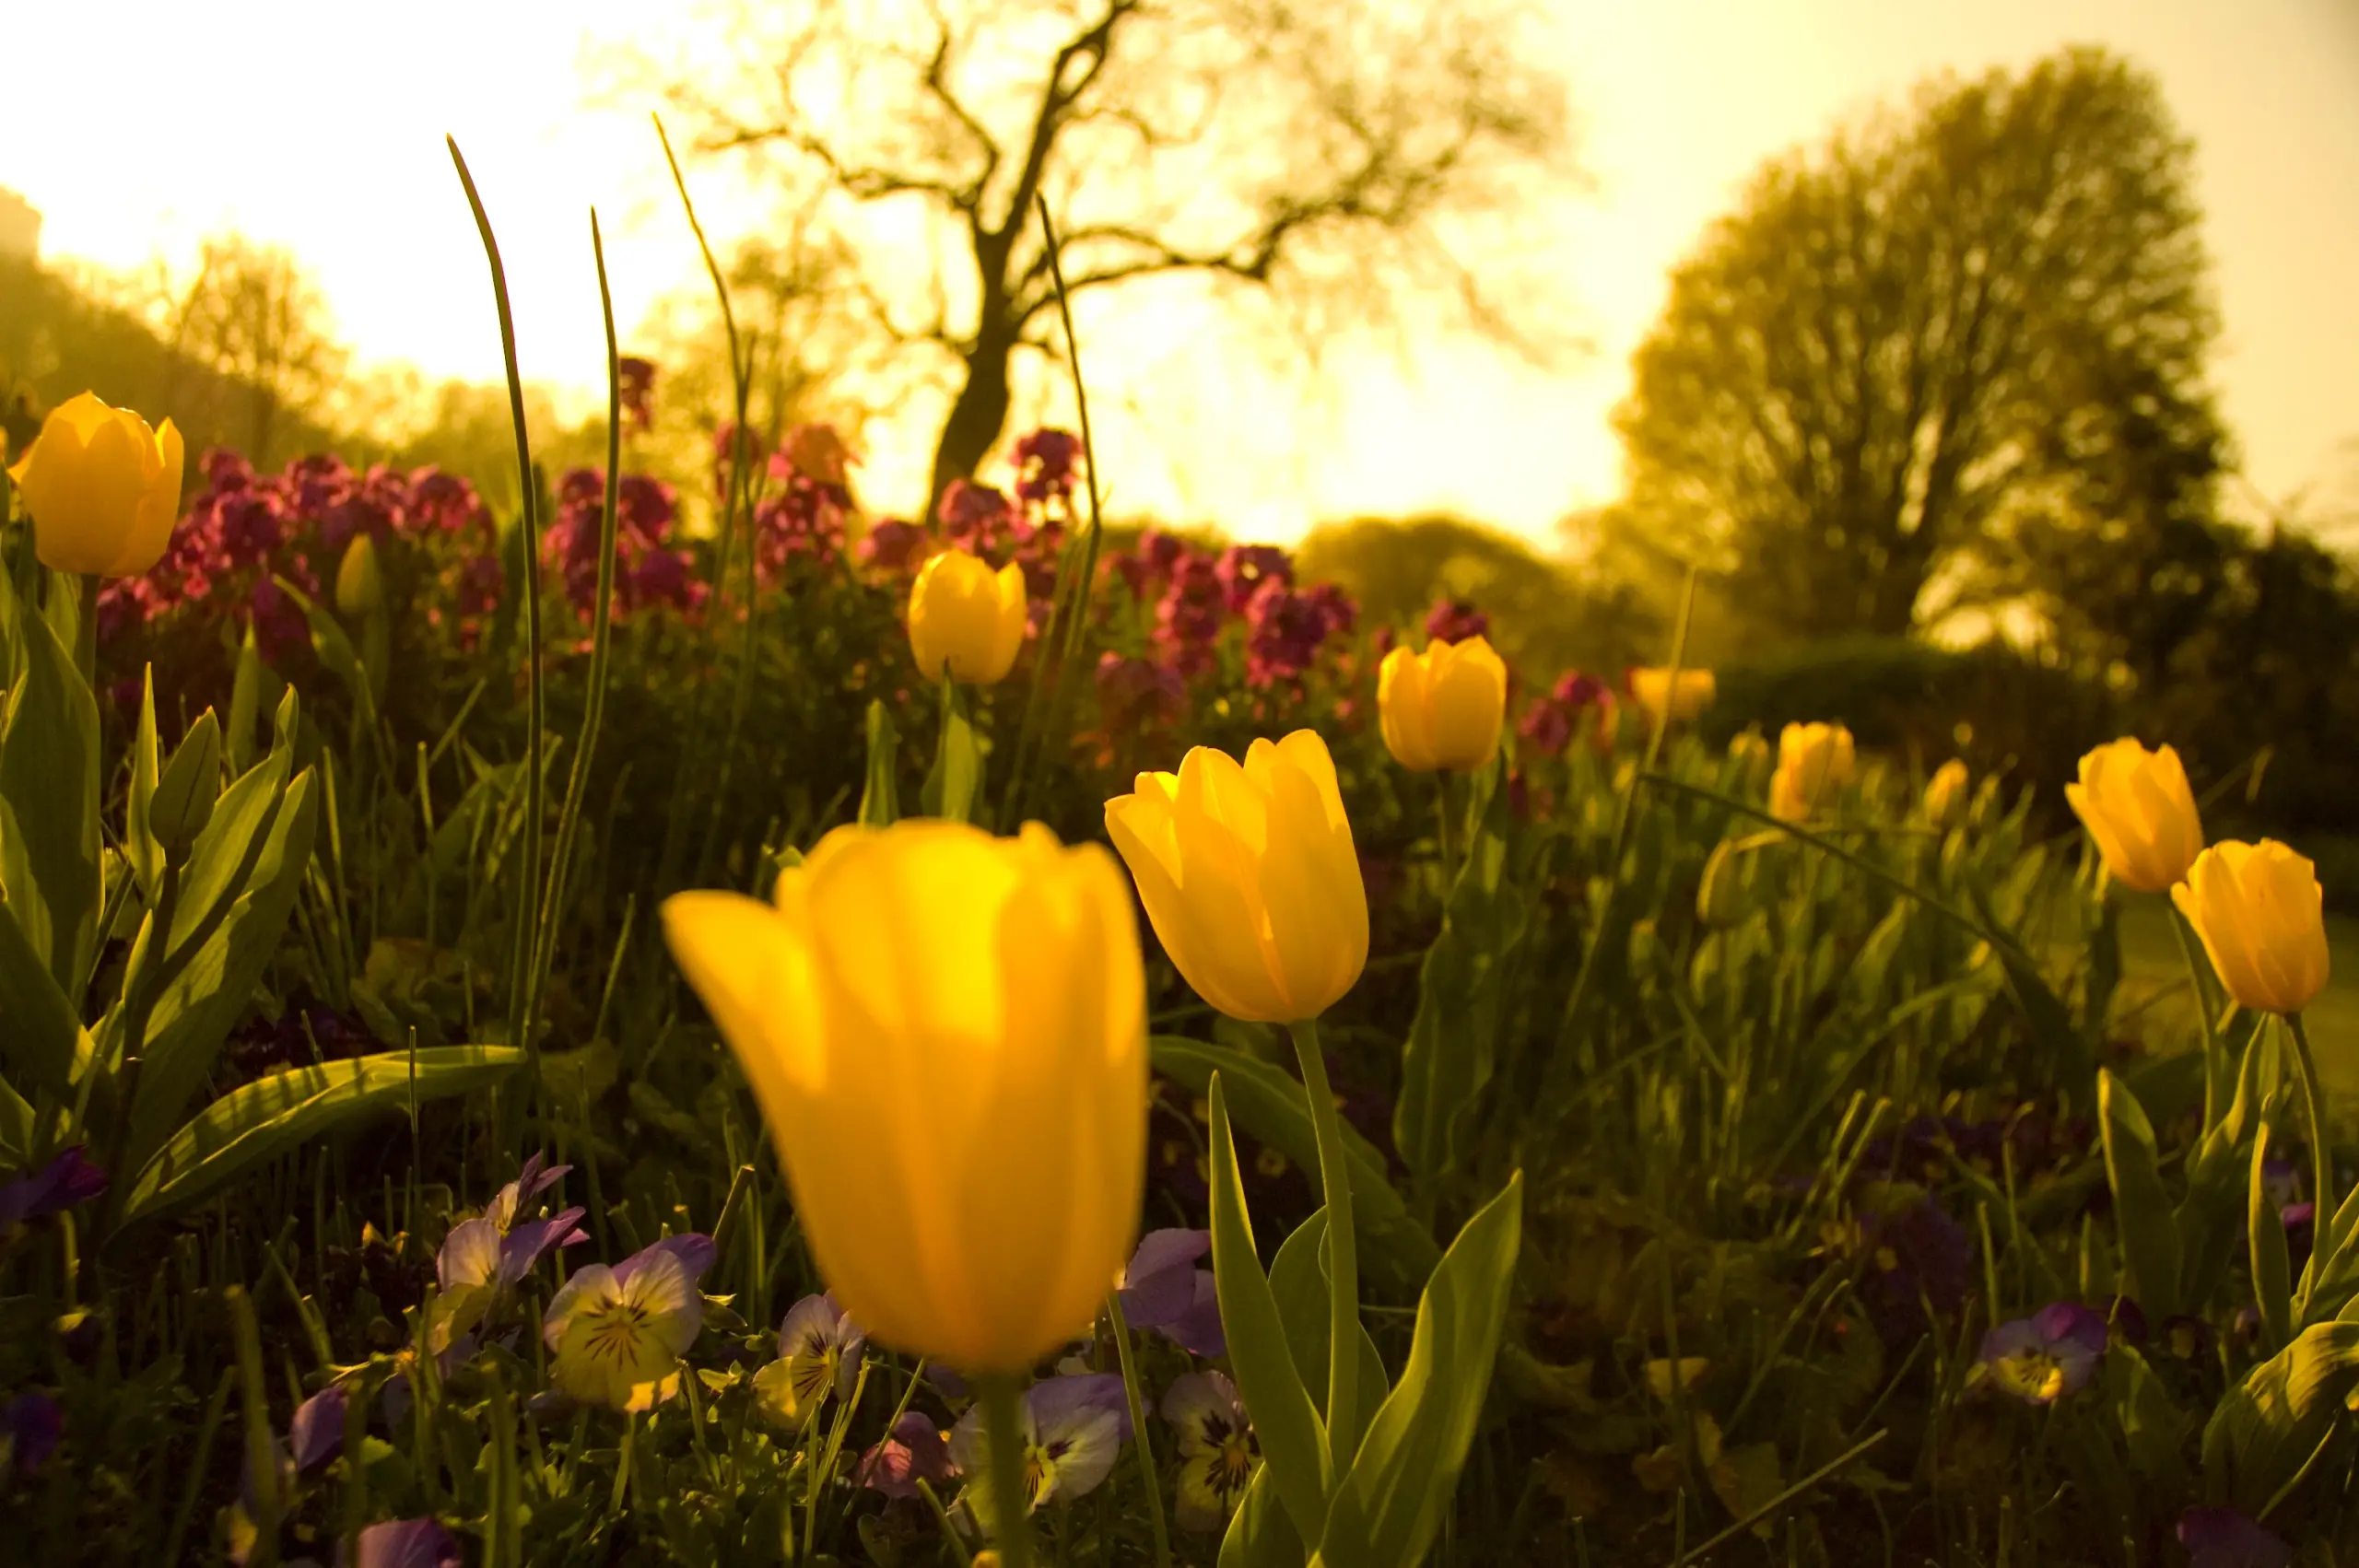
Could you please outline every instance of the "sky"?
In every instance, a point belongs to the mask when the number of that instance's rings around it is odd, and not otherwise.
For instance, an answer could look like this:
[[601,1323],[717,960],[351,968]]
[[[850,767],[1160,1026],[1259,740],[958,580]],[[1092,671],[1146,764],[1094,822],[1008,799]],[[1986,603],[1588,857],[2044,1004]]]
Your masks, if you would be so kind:
[[[1082,336],[1103,471],[1118,509],[1219,523],[1234,536],[1287,543],[1323,518],[1447,509],[1549,542],[1560,517],[1618,494],[1621,465],[1608,415],[1628,388],[1628,357],[1663,302],[1667,273],[1762,162],[1938,70],[2020,66],[2067,42],[2103,43],[2153,72],[2197,151],[2196,174],[2224,325],[2214,378],[2251,484],[2280,501],[2304,486],[2359,509],[2359,0],[1989,0],[1966,6],[1921,0],[1662,0],[1645,6],[1555,0],[1545,37],[1570,84],[1587,187],[1540,216],[1562,259],[1553,266],[1594,350],[1572,366],[1539,372],[1471,338],[1418,338],[1406,363],[1378,341],[1347,342],[1309,383],[1286,386],[1241,369],[1219,340],[1156,307],[1093,311]],[[616,50],[674,48],[696,0],[413,0],[396,8],[330,0],[212,0],[197,26],[184,4],[114,0],[99,40],[88,7],[25,6],[8,21],[11,76],[0,99],[0,180],[44,213],[43,255],[122,269],[192,256],[201,236],[230,229],[291,249],[320,280],[341,335],[364,360],[410,362],[431,378],[499,379],[499,345],[482,255],[441,138],[456,135],[492,212],[515,297],[522,372],[586,405],[604,369],[586,211],[598,205],[627,353],[631,325],[701,276],[640,99],[613,88]],[[921,501],[932,433],[924,411],[867,431],[862,495],[880,513]],[[749,231],[761,210],[724,169],[692,164],[689,178],[717,240]],[[1061,388],[1033,415],[1070,422]]]

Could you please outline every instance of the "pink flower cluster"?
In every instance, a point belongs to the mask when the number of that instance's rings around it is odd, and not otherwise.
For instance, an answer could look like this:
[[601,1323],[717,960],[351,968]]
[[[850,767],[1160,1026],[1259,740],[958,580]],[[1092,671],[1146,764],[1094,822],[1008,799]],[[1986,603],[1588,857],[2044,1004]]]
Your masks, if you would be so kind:
[[[702,605],[710,588],[696,573],[694,557],[688,550],[668,546],[664,541],[678,518],[674,487],[646,475],[625,474],[617,485],[616,567],[611,614],[618,618],[634,611],[663,604],[687,613]],[[595,606],[606,477],[604,470],[585,467],[569,471],[558,486],[556,518],[543,535],[543,562],[561,574],[567,597],[583,620],[591,619]]]
[[429,466],[405,472],[380,464],[358,474],[333,455],[298,459],[278,474],[260,474],[237,453],[215,449],[200,461],[203,482],[156,568],[141,578],[108,580],[98,600],[101,636],[111,640],[135,626],[182,613],[218,614],[222,606],[243,601],[264,658],[276,660],[309,639],[300,610],[273,579],[280,575],[313,597],[330,581],[349,543],[365,532],[379,544],[458,541],[474,534],[478,553],[460,575],[464,601],[468,570],[487,567],[494,593],[499,577],[487,513],[469,482]]
[[1611,686],[1597,676],[1577,671],[1564,673],[1549,694],[1534,698],[1518,721],[1518,733],[1539,750],[1552,755],[1562,752],[1572,737],[1585,710],[1597,709],[1602,731],[1610,734],[1615,701]]
[[1271,545],[1235,545],[1216,553],[1192,549],[1182,540],[1157,530],[1147,530],[1133,551],[1115,558],[1111,566],[1139,601],[1155,598],[1153,642],[1162,661],[1183,683],[1207,673],[1217,662],[1216,641],[1231,619],[1243,620],[1246,682],[1257,690],[1297,680],[1309,671],[1330,638],[1354,628],[1357,605],[1335,584],[1320,584],[1297,591],[1291,559],[1284,550]]

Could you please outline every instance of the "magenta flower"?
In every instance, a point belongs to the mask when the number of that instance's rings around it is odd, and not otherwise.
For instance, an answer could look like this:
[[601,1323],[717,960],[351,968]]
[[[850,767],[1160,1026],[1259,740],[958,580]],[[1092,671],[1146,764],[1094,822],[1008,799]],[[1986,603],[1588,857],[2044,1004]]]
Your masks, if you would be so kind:
[[2294,1557],[2292,1545],[2234,1507],[2189,1507],[2180,1516],[2176,1532],[2180,1544],[2189,1551],[2190,1568],[2289,1568]]
[[108,1188],[108,1175],[87,1158],[83,1145],[76,1144],[59,1152],[36,1172],[28,1172],[0,1185],[0,1237],[17,1228],[103,1194]]
[[2095,1375],[2107,1343],[2108,1330],[2104,1317],[2077,1303],[2060,1302],[2049,1305],[2033,1316],[2000,1324],[1986,1333],[1976,1365],[1978,1375],[2025,1403],[2048,1405],[2085,1387]]
[[1242,611],[1265,583],[1293,584],[1293,563],[1285,550],[1273,545],[1233,545],[1225,550],[1215,562],[1215,572],[1227,607],[1232,611]]
[[921,1480],[938,1490],[958,1473],[950,1457],[947,1433],[936,1426],[933,1418],[915,1410],[903,1412],[886,1440],[865,1451],[856,1472],[858,1484],[893,1498],[916,1498],[919,1494],[917,1483]]
[[887,570],[905,570],[913,567],[927,540],[926,531],[905,521],[886,519],[873,525],[857,545],[857,555],[866,563]]
[[1083,452],[1078,437],[1060,429],[1041,427],[1020,439],[1013,451],[1013,462],[1020,475],[1015,489],[1018,499],[1029,505],[1067,498],[1074,488],[1075,464]]
[[997,489],[961,477],[951,481],[938,503],[936,516],[945,537],[953,541],[967,544],[979,554],[989,550],[997,544],[1000,533],[1014,521],[1014,510],[1007,497]]
[[633,356],[624,356],[616,361],[619,400],[625,420],[630,427],[641,431],[651,428],[652,421],[651,400],[657,368],[651,360]]
[[1095,676],[1100,705],[1109,728],[1133,724],[1147,720],[1174,718],[1185,708],[1186,686],[1176,670],[1150,660],[1127,657],[1107,649],[1101,654]]
[[1438,603],[1429,612],[1426,621],[1426,629],[1429,638],[1454,644],[1477,636],[1487,636],[1489,626],[1488,616],[1470,602],[1460,600],[1448,600]]

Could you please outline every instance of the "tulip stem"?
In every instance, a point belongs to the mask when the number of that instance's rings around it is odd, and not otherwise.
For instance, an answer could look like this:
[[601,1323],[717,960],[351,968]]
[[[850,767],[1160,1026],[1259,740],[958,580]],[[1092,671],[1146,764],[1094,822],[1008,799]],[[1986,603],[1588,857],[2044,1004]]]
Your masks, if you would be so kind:
[[1316,1135],[1326,1212],[1330,1271],[1331,1322],[1328,1397],[1325,1414],[1333,1474],[1339,1478],[1348,1471],[1357,1445],[1356,1389],[1360,1330],[1356,1293],[1356,1235],[1342,1127],[1320,1048],[1315,1019],[1305,1019],[1290,1025]]
[[1019,1391],[1016,1379],[1002,1373],[974,1379],[983,1410],[991,1472],[994,1533],[1003,1568],[1034,1568],[1037,1556],[1027,1507],[1026,1440],[1022,1425]]
[[2283,1014],[2294,1047],[2294,1059],[2304,1099],[2313,1164],[2313,1243],[2310,1260],[2305,1267],[2303,1288],[2296,1302],[2296,1319],[2308,1294],[2308,1285],[2323,1260],[2332,1257],[2337,1242],[2337,1214],[2332,1186],[2332,1153],[2325,1134],[2321,1095],[2313,1054],[2300,1012]]
[[1107,1310],[1118,1352],[1139,1468],[1145,1489],[1157,1568],[1170,1568],[1172,1560],[1158,1479],[1129,1328],[1117,1290],[1107,1294]]
[[1438,841],[1441,869],[1443,898],[1446,905],[1455,882],[1456,859],[1451,821],[1450,776],[1447,769],[1437,772]]
[[2204,1129],[2207,1133],[2216,1125],[2222,1109],[2220,1102],[2228,1092],[2224,1063],[2201,965],[2197,961],[2196,949],[2186,917],[2174,907],[2168,912],[2188,973],[2201,1025],[2205,1060],[2205,1085]]

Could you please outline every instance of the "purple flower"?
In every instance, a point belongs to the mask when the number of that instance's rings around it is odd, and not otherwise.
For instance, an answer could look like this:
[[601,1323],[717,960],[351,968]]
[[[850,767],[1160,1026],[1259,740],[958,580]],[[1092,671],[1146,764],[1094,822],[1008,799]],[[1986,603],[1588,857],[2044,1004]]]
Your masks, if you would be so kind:
[[916,525],[900,520],[886,519],[873,525],[858,544],[857,553],[863,561],[884,569],[901,570],[911,567],[927,539],[926,531]]
[[2189,1507],[2181,1515],[2177,1528],[2177,1538],[2189,1553],[2190,1568],[2289,1568],[2294,1557],[2290,1544],[2234,1507]]
[[1102,651],[1095,676],[1099,701],[1109,728],[1153,719],[1169,719],[1177,716],[1186,705],[1186,686],[1176,670],[1150,660],[1126,657],[1109,650]]
[[1560,753],[1570,741],[1573,726],[1573,718],[1565,707],[1544,697],[1533,701],[1520,719],[1517,727],[1519,735],[1542,752],[1551,755]]
[[778,1359],[760,1369],[754,1381],[755,1398],[766,1415],[781,1426],[799,1428],[807,1422],[831,1393],[841,1400],[851,1397],[863,1358],[864,1335],[829,1293],[806,1296],[788,1310],[778,1333]]
[[1977,1363],[1978,1373],[2024,1402],[2047,1405],[2086,1386],[2094,1376],[2109,1338],[2105,1318],[2077,1303],[2060,1302],[2049,1305],[2032,1316],[1997,1325],[1984,1336]]
[[1460,600],[1446,600],[1436,603],[1427,614],[1425,625],[1428,638],[1455,644],[1477,636],[1486,636],[1489,625],[1487,615],[1470,602]]
[[358,1532],[356,1550],[348,1553],[340,1546],[336,1561],[340,1568],[463,1568],[464,1562],[457,1540],[436,1520],[430,1517],[375,1524]]
[[651,398],[657,369],[651,360],[634,356],[625,356],[616,360],[619,402],[625,419],[631,427],[643,431],[652,427]]
[[28,1172],[0,1185],[0,1236],[18,1226],[48,1216],[104,1193],[109,1184],[106,1174],[86,1157],[83,1145],[76,1144],[61,1151],[36,1172]]
[[1175,1518],[1183,1529],[1218,1529],[1240,1501],[1260,1465],[1258,1445],[1234,1383],[1217,1371],[1182,1375],[1167,1390],[1160,1411],[1177,1430],[1181,1458]]
[[1289,586],[1293,580],[1292,561],[1285,550],[1272,545],[1232,545],[1221,554],[1214,568],[1225,603],[1231,611],[1242,611],[1268,581]]
[[858,1484],[894,1498],[913,1498],[919,1495],[917,1484],[921,1480],[938,1490],[957,1473],[950,1457],[947,1435],[931,1417],[918,1410],[908,1410],[898,1420],[886,1439],[863,1453],[857,1472]]
[[1210,1249],[1209,1231],[1164,1228],[1146,1234],[1126,1269],[1120,1293],[1124,1317],[1133,1329],[1156,1329],[1194,1355],[1210,1358],[1225,1354],[1226,1348],[1212,1272],[1194,1266]]
[[937,518],[947,539],[971,544],[978,552],[991,548],[997,541],[999,532],[1013,521],[1013,509],[1007,497],[995,488],[961,478],[954,479],[944,492],[937,508]]
[[1027,503],[1039,503],[1069,496],[1073,488],[1074,465],[1081,453],[1081,443],[1076,436],[1060,429],[1041,427],[1020,439],[1014,449],[1013,461],[1020,475],[1015,490],[1018,498]]
[[299,1473],[308,1473],[324,1464],[340,1451],[345,1433],[347,1397],[342,1386],[331,1386],[305,1400],[296,1410],[289,1426],[289,1445],[295,1469]]
[[616,1285],[626,1284],[633,1274],[659,1253],[669,1253],[677,1259],[690,1286],[694,1287],[715,1261],[716,1250],[711,1237],[700,1233],[688,1233],[659,1239],[615,1266],[613,1272]]
[[36,1472],[54,1451],[62,1436],[63,1409],[50,1396],[29,1391],[0,1406],[0,1458],[11,1461],[18,1471],[28,1476]]
[[[1087,1493],[1106,1479],[1131,1431],[1125,1390],[1120,1375],[1093,1374],[1050,1377],[1033,1384],[1023,1397],[1019,1411],[1025,1437],[1032,1508],[1051,1501],[1067,1502]],[[981,1412],[978,1406],[962,1417],[948,1439],[951,1456],[963,1473],[983,1474],[985,1456]],[[969,1487],[967,1503],[989,1529],[991,1500],[984,1488]]]
[[1966,1232],[1928,1197],[1892,1211],[1872,1215],[1862,1223],[1862,1240],[1870,1269],[1861,1290],[1871,1320],[1889,1347],[1905,1344],[1926,1328],[1925,1307],[1929,1303],[1936,1315],[1946,1316],[1962,1305],[1969,1287],[1972,1249]]

